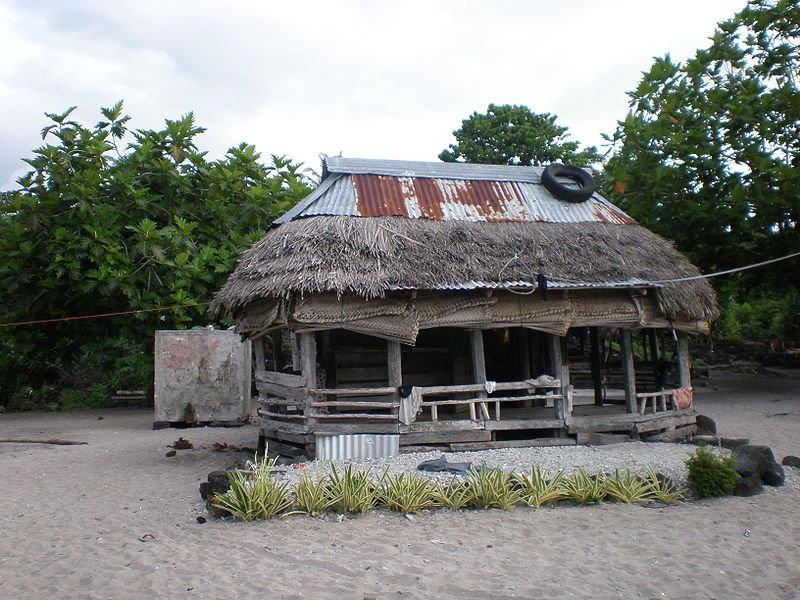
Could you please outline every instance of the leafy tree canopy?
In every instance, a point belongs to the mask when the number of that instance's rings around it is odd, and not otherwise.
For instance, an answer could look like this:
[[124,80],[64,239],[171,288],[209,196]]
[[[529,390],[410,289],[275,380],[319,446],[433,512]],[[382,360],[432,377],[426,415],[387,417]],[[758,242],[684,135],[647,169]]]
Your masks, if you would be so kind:
[[486,114],[474,113],[462,122],[461,128],[453,132],[457,141],[439,154],[440,160],[447,162],[464,161],[474,163],[512,165],[539,166],[558,162],[571,165],[584,166],[599,162],[601,158],[594,146],[579,150],[579,143],[568,139],[567,128],[557,124],[557,117],[548,113],[535,114],[527,106],[489,104]]
[[[630,96],[630,111],[611,138],[614,154],[605,167],[617,203],[646,226],[672,239],[707,272],[758,262],[800,251],[800,236],[797,229],[800,218],[800,95],[797,88],[800,69],[800,8],[795,0],[751,0],[743,11],[718,26],[709,45],[683,64],[673,61],[668,55],[657,59]],[[726,292],[750,293],[768,289],[782,293],[793,290],[800,279],[800,262],[796,259],[727,280]]]
[[[263,235],[272,220],[309,192],[309,182],[299,171],[300,166],[281,156],[273,156],[267,165],[253,146],[243,143],[230,149],[222,159],[210,161],[196,143],[202,131],[191,113],[175,120],[166,120],[164,129],[128,131],[130,120],[120,103],[101,110],[103,119],[91,127],[72,120],[73,107],[61,114],[47,114],[50,122],[41,132],[45,142],[26,161],[32,169],[18,180],[19,189],[0,198],[0,322],[11,322],[205,303],[225,280],[242,250]],[[0,329],[0,390],[7,394],[23,385],[36,387],[57,380],[86,357],[87,348],[97,350],[106,340],[118,350],[120,338],[131,341],[121,346],[147,347],[156,328],[177,328],[206,321],[205,305],[132,316]]]

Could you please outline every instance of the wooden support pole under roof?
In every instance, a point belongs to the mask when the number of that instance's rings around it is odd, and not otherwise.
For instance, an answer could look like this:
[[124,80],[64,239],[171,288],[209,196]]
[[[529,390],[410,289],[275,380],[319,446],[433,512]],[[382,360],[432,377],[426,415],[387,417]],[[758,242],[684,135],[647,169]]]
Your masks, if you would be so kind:
[[[300,343],[300,353],[301,371],[307,387],[312,388],[317,386],[317,356],[316,338],[314,333],[299,333]],[[313,394],[306,395],[304,411],[306,424],[313,425],[317,420],[314,418],[315,408],[311,405],[319,399]]]
[[634,360],[631,331],[627,329],[620,329],[620,345],[622,353],[622,362],[624,378],[624,387],[627,413],[632,414],[637,411],[636,388]]
[[[473,378],[475,383],[485,384],[487,380],[486,373],[483,333],[482,330],[469,330],[473,372]],[[486,402],[479,403],[482,418],[487,421],[490,419]],[[470,416],[473,421],[478,419],[475,413],[475,404],[470,404]],[[478,393],[478,397],[487,397],[486,391]]]
[[[396,341],[387,341],[387,357],[388,379],[388,387],[398,388],[398,391],[390,397],[390,401],[399,405],[400,399],[399,389],[402,384],[402,351],[401,344]],[[393,415],[399,415],[399,409],[395,407],[391,409]]]
[[652,328],[647,330],[651,358],[652,362],[655,385],[655,389],[658,390],[663,389],[663,378],[660,366],[660,351],[657,330]]
[[282,363],[282,349],[283,339],[281,330],[277,329],[271,332],[272,358],[274,371],[282,371],[284,366]]
[[561,391],[562,399],[555,401],[555,419],[564,420],[571,413],[569,399],[569,369],[566,363],[564,349],[562,345],[564,340],[562,337],[554,334],[548,334],[548,347],[550,363],[550,369],[554,377],[560,380],[561,384]]
[[598,327],[589,327],[590,339],[591,372],[594,392],[594,402],[596,406],[603,406],[603,393],[602,374],[601,351],[601,341]]
[[680,386],[683,387],[691,387],[691,380],[690,361],[688,341],[688,336],[687,332],[677,331],[677,356]]
[[259,337],[259,338],[251,340],[254,354],[254,372],[266,370],[264,345],[263,341],[263,337]]

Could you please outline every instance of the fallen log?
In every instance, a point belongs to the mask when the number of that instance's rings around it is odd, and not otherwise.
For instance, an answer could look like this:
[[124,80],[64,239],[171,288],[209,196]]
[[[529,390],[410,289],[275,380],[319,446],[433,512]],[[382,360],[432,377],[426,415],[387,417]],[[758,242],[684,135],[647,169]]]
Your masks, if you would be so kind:
[[42,440],[32,439],[26,439],[0,439],[0,443],[9,443],[32,444],[66,445],[87,445],[89,442],[57,439]]

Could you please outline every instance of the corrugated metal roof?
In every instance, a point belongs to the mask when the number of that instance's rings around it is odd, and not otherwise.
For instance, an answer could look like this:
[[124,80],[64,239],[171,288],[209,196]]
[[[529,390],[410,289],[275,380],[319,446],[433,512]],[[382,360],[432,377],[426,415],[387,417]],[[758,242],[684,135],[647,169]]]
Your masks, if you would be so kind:
[[625,224],[634,223],[633,219],[596,193],[587,202],[573,203],[555,199],[539,181],[542,168],[450,163],[428,163],[356,159],[326,158],[326,176],[318,188],[291,210],[276,220],[276,225],[306,216],[395,216],[441,220],[510,222],[519,221],[563,223],[598,222]]
[[[567,290],[572,289],[583,289],[600,288],[604,289],[621,288],[652,288],[661,286],[638,279],[632,279],[616,281],[577,281],[552,279],[548,277],[546,286],[551,289]],[[471,281],[439,284],[425,289],[446,291],[459,290],[498,289],[535,289],[539,286],[536,281],[516,280],[497,282],[469,280]],[[398,291],[416,289],[408,286],[391,286],[391,290]]]

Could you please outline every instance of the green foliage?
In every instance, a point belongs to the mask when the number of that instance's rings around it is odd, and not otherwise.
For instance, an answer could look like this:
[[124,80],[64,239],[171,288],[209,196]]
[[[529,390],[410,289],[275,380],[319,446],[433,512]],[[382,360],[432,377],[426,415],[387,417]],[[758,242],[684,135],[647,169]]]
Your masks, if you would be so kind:
[[496,508],[506,510],[511,508],[520,501],[520,493],[513,485],[509,477],[500,468],[489,468],[484,465],[478,470],[470,470],[467,477],[466,483],[470,493],[469,506],[480,509]]
[[647,499],[661,502],[665,504],[675,504],[681,502],[684,498],[684,493],[668,479],[660,476],[649,466],[644,477],[644,482],[647,487]]
[[548,113],[535,114],[527,106],[489,104],[486,114],[474,113],[462,122],[461,128],[452,132],[457,141],[439,154],[441,160],[447,162],[463,161],[473,163],[537,166],[558,162],[572,165],[585,166],[600,162],[601,158],[593,146],[579,151],[579,143],[567,140],[567,128],[556,124],[557,117]]
[[454,477],[449,483],[445,484],[437,483],[432,492],[433,502],[435,506],[446,508],[453,510],[460,510],[468,507],[472,500],[472,492],[470,487],[466,481]]
[[69,389],[63,390],[60,394],[59,404],[61,409],[67,411],[92,409],[104,407],[108,399],[108,389],[102,384],[96,384],[86,389]]
[[565,498],[564,475],[561,470],[551,476],[546,470],[538,466],[533,466],[529,473],[512,474],[511,478],[512,482],[519,490],[520,498],[527,506],[535,508],[558,501]]
[[434,487],[431,480],[416,473],[408,474],[401,473],[394,476],[386,474],[382,477],[378,493],[379,502],[391,510],[406,513],[414,513],[433,506],[434,500],[433,491]]
[[352,465],[346,465],[343,471],[339,471],[333,464],[329,478],[332,502],[331,507],[338,513],[362,513],[372,509],[378,499],[378,486],[372,479],[369,470],[354,470]]
[[707,449],[700,447],[693,456],[686,460],[689,487],[701,498],[726,496],[732,494],[739,476],[733,465],[733,459],[729,457],[719,457]]
[[582,467],[576,471],[572,476],[565,479],[564,484],[565,497],[570,499],[579,504],[592,504],[601,503],[608,493],[607,484],[607,476],[601,472],[594,475],[588,475]]
[[612,476],[608,476],[605,481],[606,495],[620,502],[629,503],[639,502],[649,499],[649,488],[648,483],[637,475],[633,474],[628,470],[621,472],[617,469]]
[[800,338],[800,294],[794,289],[782,294],[767,296],[752,296],[746,300],[738,301],[739,294],[723,290],[719,298],[721,306],[721,317],[714,325],[714,334],[716,338],[732,340],[748,339],[761,341],[774,338],[795,340]]
[[[681,65],[668,56],[656,59],[635,90],[630,93],[630,111],[611,138],[615,153],[606,165],[608,189],[614,200],[642,224],[673,240],[706,273],[776,258],[800,251],[800,110],[800,96],[797,75],[800,70],[800,13],[794,0],[750,0],[744,10],[718,26],[709,46]],[[780,299],[784,294],[795,292],[800,276],[800,260],[794,259],[727,277],[725,295],[732,297],[732,307],[752,298]],[[789,335],[785,328],[793,322],[788,312],[782,310],[779,322],[757,323]],[[734,315],[729,318],[738,321],[743,317]]]
[[[230,149],[223,158],[211,162],[196,144],[202,131],[191,113],[176,120],[166,120],[164,129],[128,131],[130,120],[120,103],[101,110],[103,120],[91,127],[71,119],[74,107],[61,114],[48,114],[51,123],[42,130],[44,142],[26,161],[32,170],[18,179],[19,189],[0,197],[0,323],[188,305],[180,309],[115,317],[3,328],[0,332],[0,396],[13,396],[18,389],[68,386],[62,379],[80,371],[87,349],[103,344],[119,351],[104,358],[108,361],[131,359],[121,367],[125,374],[106,373],[133,382],[124,385],[146,386],[138,357],[150,353],[154,329],[180,328],[207,321],[204,304],[222,284],[244,248],[261,237],[274,218],[309,192],[309,182],[286,157],[273,155],[267,165],[253,146],[243,143]],[[125,139],[131,140],[124,151],[119,149]]]
[[311,516],[315,516],[330,509],[334,504],[335,500],[328,485],[325,477],[318,476],[315,480],[306,474],[302,474],[297,484],[294,489],[295,505],[298,511]]
[[245,521],[251,521],[257,519],[269,519],[287,512],[292,503],[288,488],[288,482],[284,481],[280,482],[273,478],[271,472],[275,465],[275,460],[263,460],[259,462],[257,455],[253,461],[248,462],[248,471],[234,471],[228,472],[228,478],[231,488],[225,493],[216,495],[211,502],[212,506],[228,511],[235,517]]

